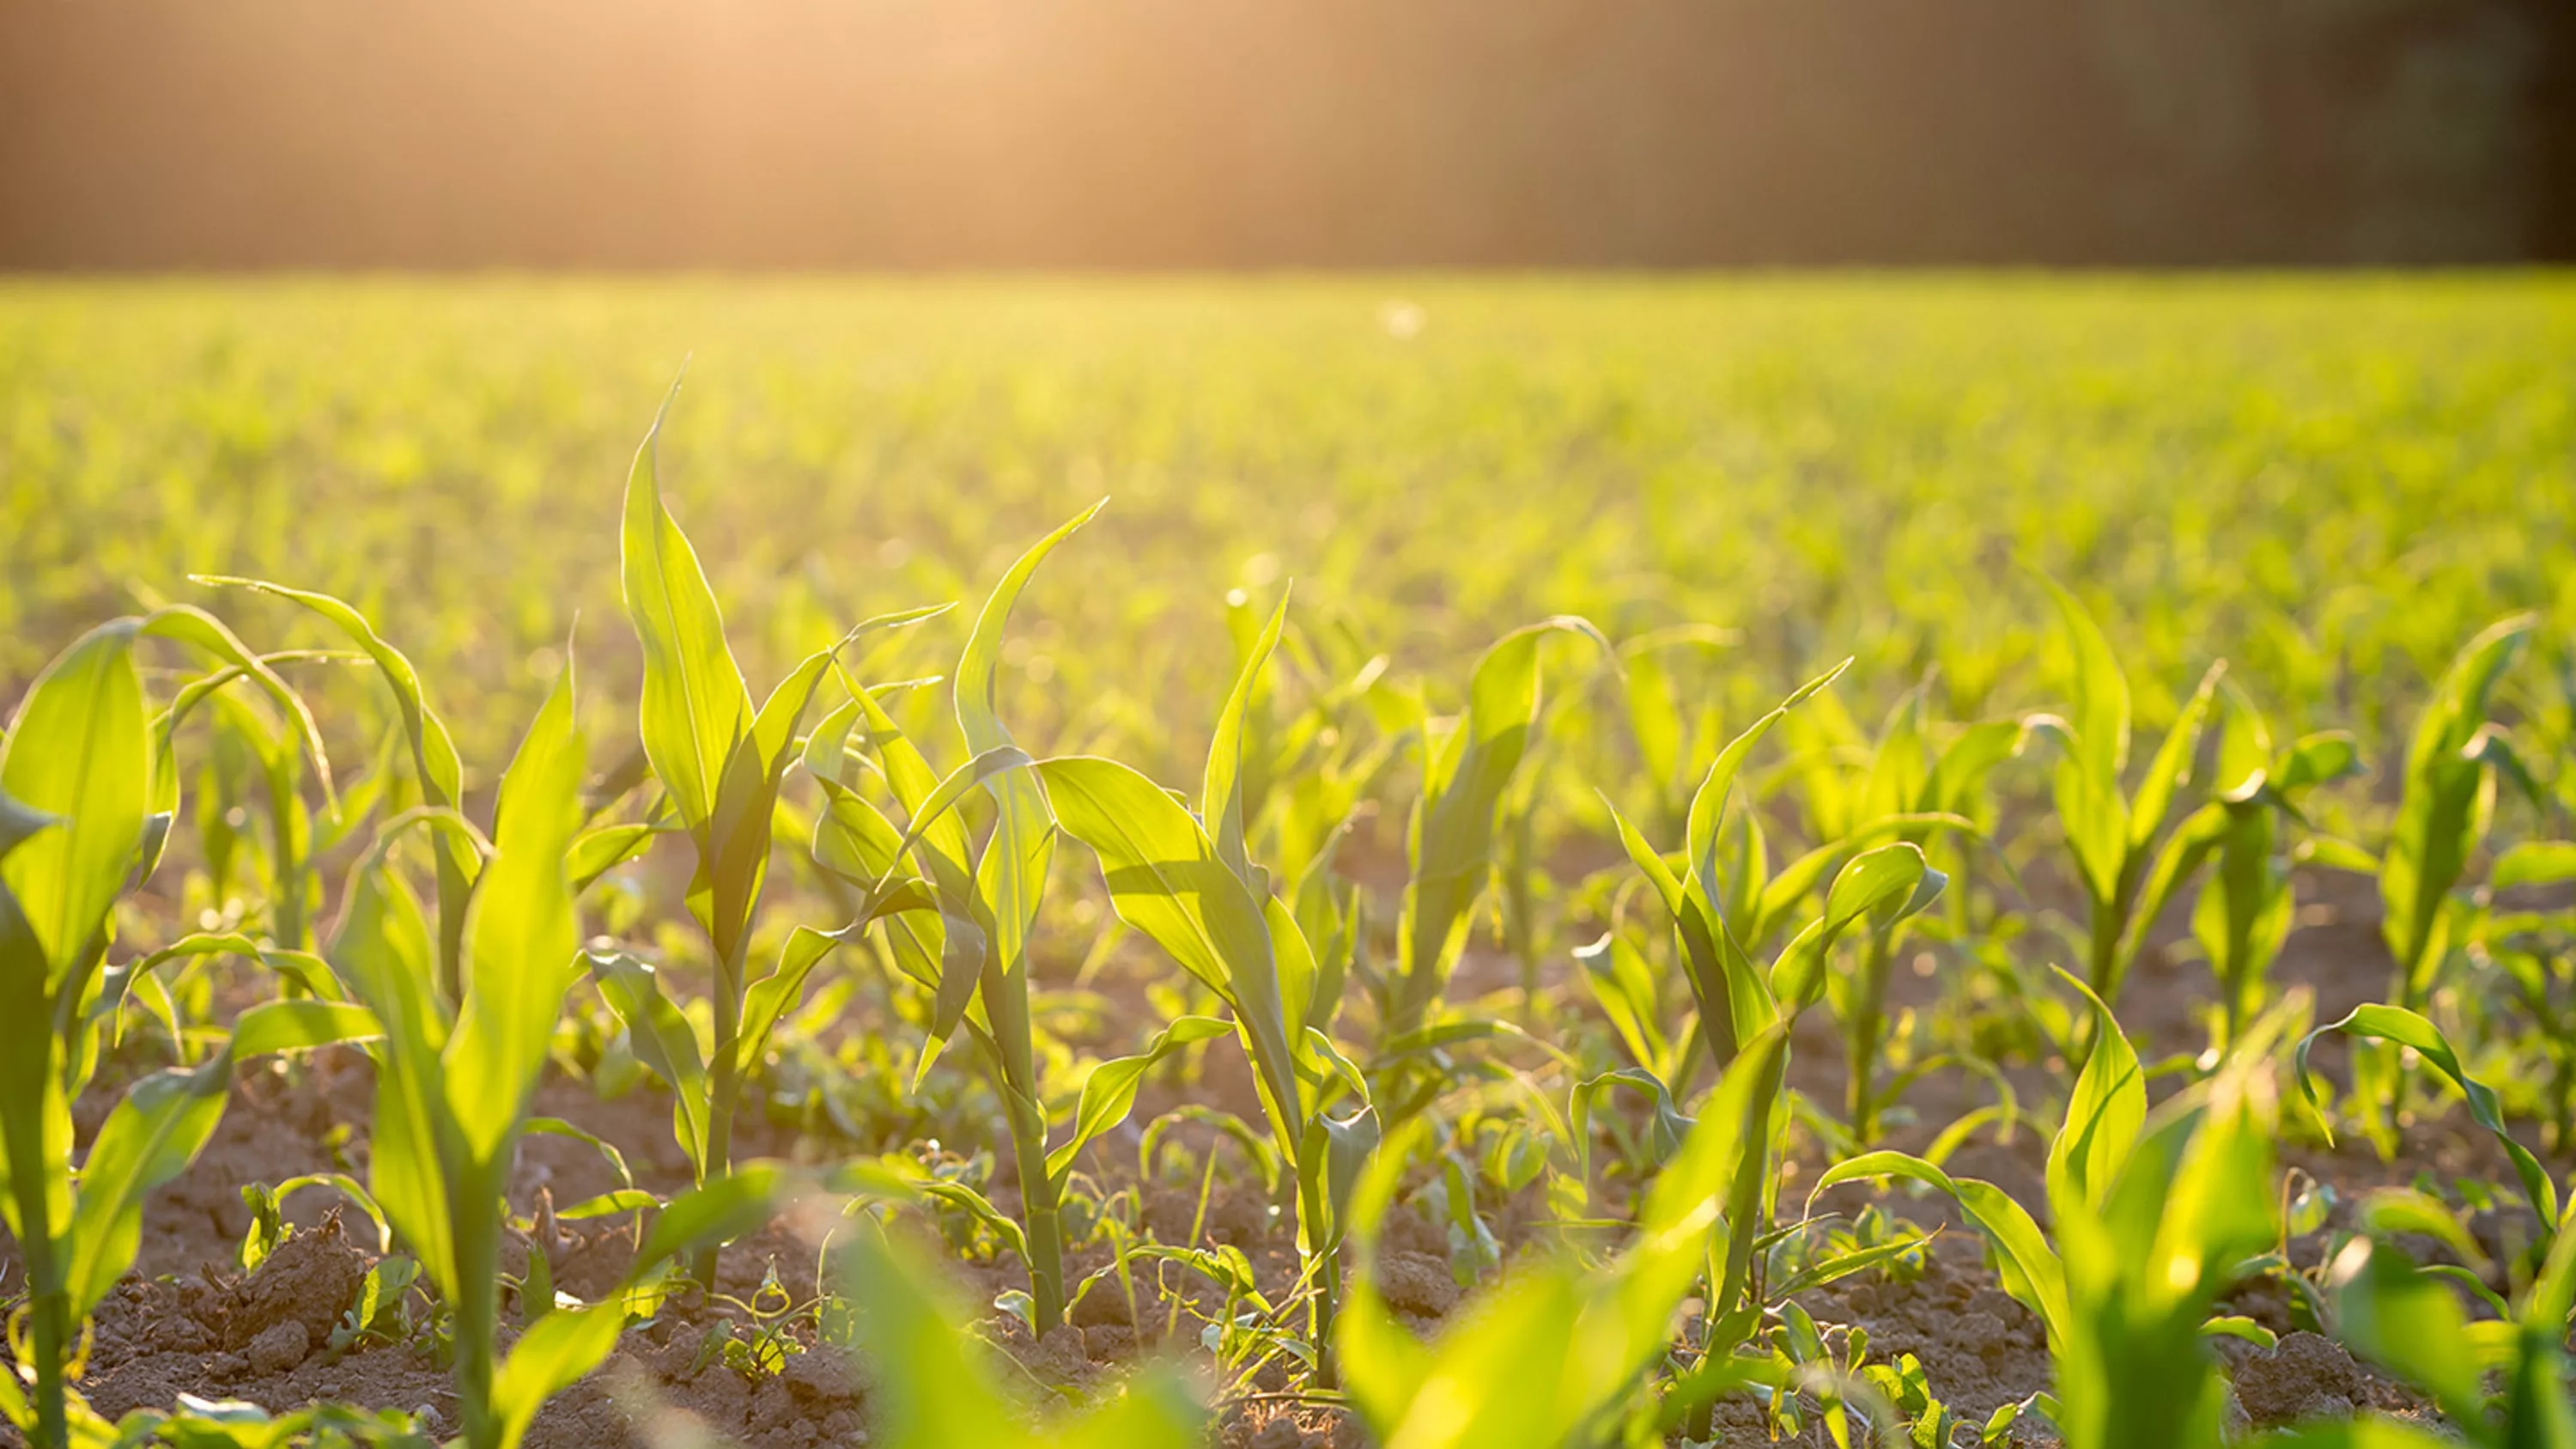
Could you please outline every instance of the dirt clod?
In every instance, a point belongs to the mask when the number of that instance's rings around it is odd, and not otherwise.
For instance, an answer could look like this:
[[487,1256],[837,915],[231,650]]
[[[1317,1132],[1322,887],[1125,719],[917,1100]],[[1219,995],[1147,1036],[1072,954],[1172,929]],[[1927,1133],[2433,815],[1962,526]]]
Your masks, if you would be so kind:
[[248,1278],[234,1288],[223,1315],[226,1347],[244,1350],[288,1321],[301,1326],[306,1347],[324,1343],[363,1286],[368,1259],[348,1240],[335,1213],[316,1227],[289,1236]]
[[1389,1304],[1402,1311],[1430,1319],[1443,1316],[1456,1306],[1460,1290],[1446,1263],[1427,1254],[1407,1252],[1389,1253],[1380,1266],[1380,1289]]
[[253,1372],[263,1375],[281,1374],[301,1364],[308,1355],[311,1344],[310,1335],[302,1322],[290,1317],[274,1324],[252,1340],[247,1349],[247,1360]]
[[852,1403],[858,1398],[857,1385],[847,1362],[837,1351],[822,1349],[789,1355],[781,1372],[781,1379],[793,1397],[802,1405],[819,1406]]
[[2234,1376],[2237,1399],[2254,1425],[2268,1427],[2312,1420],[2351,1417],[2357,1403],[2368,1401],[2368,1379],[2343,1346],[2312,1332],[2295,1332],[2282,1337],[2275,1348],[2246,1355]]

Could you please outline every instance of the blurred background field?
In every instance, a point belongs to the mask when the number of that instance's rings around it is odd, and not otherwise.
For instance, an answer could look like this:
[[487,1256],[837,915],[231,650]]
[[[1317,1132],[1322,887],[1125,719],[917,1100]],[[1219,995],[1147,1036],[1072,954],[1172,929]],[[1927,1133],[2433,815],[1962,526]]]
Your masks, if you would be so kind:
[[[2549,650],[2576,627],[2576,280],[2540,275],[2158,279],[1852,275],[1828,277],[863,280],[20,280],[0,288],[0,706],[86,623],[153,597],[206,599],[190,572],[246,573],[345,594],[420,662],[471,761],[499,761],[575,626],[600,738],[631,738],[633,644],[617,605],[615,515],[627,463],[673,375],[692,359],[664,441],[666,486],[706,562],[755,685],[874,612],[980,595],[1018,547],[1100,495],[1113,501],[1025,601],[1003,710],[1039,748],[1113,750],[1170,779],[1185,774],[1235,664],[1227,592],[1265,602],[1293,577],[1301,625],[1454,704],[1468,657],[1503,629],[1558,611],[1586,614],[1618,640],[1686,622],[1734,630],[1716,686],[1745,710],[1845,651],[1861,655],[1846,696],[1863,719],[1935,665],[1951,719],[2040,703],[2049,611],[2021,561],[2065,577],[2105,623],[2153,725],[2216,655],[2289,727],[2355,726],[2379,756],[2458,642],[2509,608],[2544,609]],[[2572,700],[2565,658],[2516,672],[2521,712],[2560,731]],[[911,633],[879,677],[944,670],[968,622],[955,616]],[[236,596],[223,606],[263,639],[321,643],[302,619]]]

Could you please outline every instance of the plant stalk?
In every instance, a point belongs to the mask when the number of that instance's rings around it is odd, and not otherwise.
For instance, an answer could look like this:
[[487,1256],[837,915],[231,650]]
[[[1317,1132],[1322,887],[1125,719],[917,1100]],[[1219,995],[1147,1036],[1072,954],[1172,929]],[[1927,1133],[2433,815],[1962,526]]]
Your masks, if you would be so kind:
[[[745,973],[742,957],[749,937],[746,931],[719,954],[716,988],[712,1003],[714,1018],[714,1059],[710,1067],[707,1147],[696,1177],[699,1186],[730,1171],[731,1136],[742,1087],[736,1047],[739,1036]],[[712,1293],[716,1289],[720,1245],[710,1242],[691,1253],[690,1276],[704,1292]]]
[[498,1347],[502,1179],[512,1155],[512,1140],[505,1140],[489,1162],[467,1164],[458,1176],[451,1205],[460,1289],[455,1315],[455,1371],[463,1430],[462,1441],[468,1449],[499,1449],[503,1426],[493,1410],[492,1395]]
[[1897,932],[1891,928],[1872,931],[1862,960],[1861,975],[1854,994],[1853,1017],[1848,1029],[1848,1122],[1856,1142],[1865,1148],[1876,1138],[1874,1074],[1884,1028],[1884,1004]]

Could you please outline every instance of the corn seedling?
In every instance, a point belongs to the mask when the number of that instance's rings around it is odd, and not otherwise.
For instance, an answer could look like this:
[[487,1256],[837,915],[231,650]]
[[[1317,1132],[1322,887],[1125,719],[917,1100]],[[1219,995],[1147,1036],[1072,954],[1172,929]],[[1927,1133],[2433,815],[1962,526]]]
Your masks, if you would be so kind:
[[[477,873],[464,929],[462,993],[452,1009],[436,988],[434,937],[410,888],[390,859],[391,830],[357,867],[334,935],[332,962],[382,1026],[369,1190],[453,1316],[456,1385],[466,1449],[513,1449],[545,1400],[605,1359],[626,1322],[628,1303],[668,1261],[765,1219],[776,1174],[757,1172],[711,1181],[657,1213],[619,1292],[595,1304],[557,1310],[552,1300],[528,1306],[528,1327],[505,1357],[500,1351],[501,1261],[507,1180],[555,1022],[581,962],[571,860],[581,825],[582,741],[574,725],[571,667],[567,664],[501,779],[487,855]],[[421,814],[415,820],[482,845],[453,815]]]
[[[1478,902],[1495,872],[1497,814],[1539,722],[1541,698],[1539,643],[1550,632],[1571,632],[1610,647],[1591,623],[1561,616],[1519,629],[1485,651],[1472,676],[1467,710],[1441,735],[1424,720],[1425,757],[1422,788],[1412,812],[1407,838],[1409,872],[1398,929],[1399,952],[1382,1004],[1381,1058],[1395,1058],[1419,1047],[1453,972]],[[1408,1115],[1401,1093],[1382,1091],[1392,1121]]]
[[[2132,723],[2130,691],[2120,663],[2092,616],[2060,585],[2043,575],[2059,613],[2063,637],[2072,661],[2072,708],[2069,716],[2033,715],[2025,723],[2033,732],[2055,738],[2061,754],[2053,776],[2055,806],[2070,860],[2088,901],[2085,982],[2107,1003],[2116,1008],[2124,978],[2153,919],[2141,908],[2150,876],[2178,883],[2180,871],[2157,868],[2160,836],[2190,777],[2225,664],[2213,664],[2187,700],[2132,794],[2122,782],[2130,754]],[[2189,849],[2181,839],[2168,839],[2161,848],[2168,854]]]
[[1814,1195],[1844,1181],[1887,1176],[1910,1178],[1950,1198],[1984,1237],[2006,1290],[2041,1318],[2056,1367],[2055,1405],[2049,1411],[2071,1449],[2219,1444],[2224,1392],[2202,1338],[2231,1325],[2213,1324],[2215,1303],[2245,1262],[2277,1237],[2271,1153],[2278,1118],[2267,1059],[2285,1017],[2278,1012],[2249,1034],[2219,1073],[2150,1114],[2143,1070],[2106,1004],[2071,976],[2065,978],[2092,1006],[2094,1042],[2046,1161],[2047,1201],[2058,1238],[2053,1245],[2026,1208],[1987,1181],[1950,1175],[1922,1158],[1884,1150],[1845,1160],[1818,1178]]
[[[121,999],[106,990],[116,902],[153,875],[178,808],[179,776],[171,740],[180,714],[229,677],[252,675],[308,724],[300,701],[211,616],[183,607],[102,625],[73,644],[36,679],[0,745],[0,1205],[27,1267],[28,1301],[9,1326],[13,1355],[33,1370],[32,1397],[13,1379],[0,1375],[0,1412],[45,1449],[70,1449],[76,1402],[65,1377],[79,1328],[136,1256],[145,1194],[186,1170],[219,1124],[235,1063],[272,1053],[364,1038],[376,1029],[366,1012],[339,1002],[274,1002],[245,1011],[205,1061],[144,1078],[119,1100],[75,1169],[71,1106],[97,1066],[100,1002]],[[215,658],[221,667],[156,720],[148,710],[134,650],[147,636],[174,640]]]
[[[1331,1382],[1329,1344],[1340,1273],[1341,1211],[1359,1164],[1375,1146],[1380,1130],[1365,1081],[1323,1032],[1307,1024],[1319,981],[1315,955],[1291,908],[1270,891],[1269,876],[1246,856],[1241,754],[1245,713],[1286,618],[1284,599],[1249,657],[1220,717],[1205,768],[1198,816],[1132,768],[1101,758],[1075,757],[1042,762],[1037,768],[1064,832],[1095,852],[1119,918],[1151,938],[1225,1005],[1250,1058],[1277,1155],[1295,1172],[1300,1249],[1315,1296],[1308,1334],[1324,1381]],[[1083,1145],[1124,1118],[1139,1077],[1163,1052],[1226,1030],[1222,1024],[1184,1016],[1167,1027],[1145,1054],[1100,1065],[1085,1084],[1073,1136],[1048,1160],[1050,1175],[1063,1172]],[[1335,1117],[1326,1108],[1344,1090],[1356,1099],[1354,1109]]]

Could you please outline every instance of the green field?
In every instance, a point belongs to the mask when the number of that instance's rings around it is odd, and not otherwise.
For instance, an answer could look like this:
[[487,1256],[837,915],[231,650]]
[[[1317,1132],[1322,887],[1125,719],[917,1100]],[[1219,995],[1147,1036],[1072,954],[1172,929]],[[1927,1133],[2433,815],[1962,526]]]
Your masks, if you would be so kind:
[[[1931,280],[1859,278],[1732,281],[841,282],[18,284],[0,293],[0,521],[11,544],[0,600],[0,678],[21,681],[81,623],[207,570],[291,580],[404,619],[403,638],[488,759],[541,687],[524,662],[586,616],[605,660],[617,653],[614,516],[626,462],[670,379],[693,358],[665,445],[671,493],[760,678],[870,612],[975,596],[1025,540],[1104,494],[1111,508],[1026,608],[1061,685],[1014,702],[1040,740],[1080,700],[1072,736],[1177,759],[1163,722],[1220,692],[1233,658],[1216,623],[1226,589],[1293,576],[1310,625],[1331,621],[1451,692],[1465,651],[1545,613],[1581,612],[1618,638],[1685,621],[1742,630],[1744,675],[1771,689],[1816,662],[1856,652],[1862,698],[1885,699],[1937,662],[1955,713],[2010,709],[2045,697],[2027,663],[2047,616],[2015,561],[2049,569],[2097,608],[2158,722],[2210,657],[2225,655],[2298,723],[2384,725],[2470,631],[2516,606],[2576,624],[2576,288],[2562,279]],[[1391,302],[1421,308],[1420,334],[1397,341],[1383,322]]]
[[[2576,645],[2576,281],[2563,278],[1856,276],[1737,278],[10,281],[0,296],[0,1274],[0,1419],[35,1444],[680,1444],[658,1404],[744,1444],[984,1444],[1522,1446],[1886,1442],[2154,1449],[2227,1443],[2576,1449],[2566,1342],[2576,1291]],[[326,1198],[348,1203],[350,1284],[284,1338],[251,1314]],[[835,1397],[799,1367],[857,1352],[872,1386]]]

